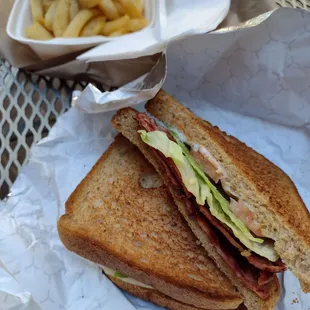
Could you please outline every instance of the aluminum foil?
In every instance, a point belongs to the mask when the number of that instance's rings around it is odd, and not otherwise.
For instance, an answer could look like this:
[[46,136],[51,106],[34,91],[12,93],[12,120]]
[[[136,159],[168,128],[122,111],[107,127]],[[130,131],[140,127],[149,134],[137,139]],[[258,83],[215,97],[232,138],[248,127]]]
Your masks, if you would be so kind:
[[86,113],[98,113],[112,111],[125,107],[140,104],[154,97],[161,87],[165,79],[167,70],[166,54],[162,53],[158,60],[150,72],[127,84],[113,91],[101,92],[97,87],[90,83],[83,91],[77,91],[73,92],[72,106]]
[[213,32],[214,33],[224,33],[239,30],[248,28],[256,26],[262,23],[263,22],[273,14],[277,9],[270,11],[262,14],[256,17],[251,19],[244,22],[239,25],[235,26],[230,26],[218,29]]

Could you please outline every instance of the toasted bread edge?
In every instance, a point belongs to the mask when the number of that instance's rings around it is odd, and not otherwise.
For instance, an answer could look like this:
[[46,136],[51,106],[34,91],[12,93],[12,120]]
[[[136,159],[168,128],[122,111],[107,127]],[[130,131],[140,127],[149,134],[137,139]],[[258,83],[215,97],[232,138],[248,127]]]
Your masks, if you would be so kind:
[[[121,289],[126,291],[131,294],[142,299],[153,303],[159,306],[167,308],[173,310],[202,310],[202,308],[198,308],[178,301],[168,296],[163,294],[156,290],[144,288],[131,284],[125,282],[113,277],[109,276],[109,279],[117,286]],[[241,307],[237,309],[241,309]]]

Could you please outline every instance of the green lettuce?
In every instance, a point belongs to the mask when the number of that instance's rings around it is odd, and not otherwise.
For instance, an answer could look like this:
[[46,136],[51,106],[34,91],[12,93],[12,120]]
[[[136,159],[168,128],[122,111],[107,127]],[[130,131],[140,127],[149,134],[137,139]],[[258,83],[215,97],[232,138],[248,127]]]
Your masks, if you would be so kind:
[[127,276],[123,274],[118,271],[117,270],[114,274],[115,279],[116,278],[121,278],[119,279],[125,278],[129,278]]
[[[246,236],[249,240],[260,243],[263,243],[264,239],[254,237],[248,229],[241,220],[239,220],[231,210],[229,201],[225,199],[222,195],[212,183],[206,175],[199,166],[190,155],[187,148],[181,141],[177,139],[178,144],[182,149],[185,156],[190,163],[193,168],[196,172],[203,180],[207,186],[210,190],[215,200],[219,203],[221,208],[228,217]],[[212,208],[209,208],[213,216],[215,216],[212,212]],[[233,229],[230,225],[228,226]]]
[[139,130],[140,135],[143,142],[158,150],[167,157],[172,159],[181,174],[183,182],[188,191],[194,195],[198,204],[203,206],[207,201],[211,214],[220,221],[225,224],[231,229],[233,233],[247,248],[260,255],[267,258],[272,261],[276,261],[279,257],[274,249],[273,244],[267,243],[263,239],[254,237],[247,227],[234,214],[231,210],[229,201],[220,193],[197,163],[191,156],[187,148],[178,138],[176,134],[172,132],[177,142],[171,141],[165,133],[161,131],[146,132],[145,130]]
[[203,197],[200,197],[199,190],[199,184],[195,172],[192,168],[190,164],[186,159],[183,154],[183,152],[179,145],[167,137],[166,133],[159,131],[146,132],[145,130],[139,130],[140,135],[143,142],[149,145],[163,153],[166,157],[171,158],[177,167],[182,177],[182,179],[188,191],[192,193],[196,198],[198,203],[204,203]]

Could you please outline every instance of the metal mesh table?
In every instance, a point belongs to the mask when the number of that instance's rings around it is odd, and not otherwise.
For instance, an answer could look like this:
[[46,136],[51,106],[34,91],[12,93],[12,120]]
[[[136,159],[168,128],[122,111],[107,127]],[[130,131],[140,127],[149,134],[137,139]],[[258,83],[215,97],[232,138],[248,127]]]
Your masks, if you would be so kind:
[[303,9],[308,10],[310,9],[310,0],[275,0],[276,4],[281,7],[288,7],[299,8]]
[[75,89],[82,89],[85,85],[75,82],[36,76],[17,69],[12,67],[7,61],[0,59],[0,153],[1,157],[0,168],[0,199],[3,199],[8,193],[20,170],[27,160],[31,145],[46,136],[58,117],[69,109],[72,91]]
[[[9,190],[23,166],[27,161],[31,145],[46,136],[53,125],[59,116],[69,109],[70,105],[72,91],[75,89],[82,89],[85,85],[75,82],[36,76],[14,68],[6,61],[0,59],[0,154],[1,158],[0,167],[0,199],[3,199],[9,192]],[[289,7],[298,8],[310,10],[310,0],[274,0],[279,7]]]

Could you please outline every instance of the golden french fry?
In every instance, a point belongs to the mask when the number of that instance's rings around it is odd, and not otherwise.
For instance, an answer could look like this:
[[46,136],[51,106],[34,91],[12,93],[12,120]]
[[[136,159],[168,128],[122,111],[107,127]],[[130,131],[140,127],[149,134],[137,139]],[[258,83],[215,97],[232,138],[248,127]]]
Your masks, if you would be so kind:
[[114,5],[115,5],[120,16],[126,15],[125,14],[125,12],[123,7],[118,1],[114,1]]
[[56,10],[53,23],[53,30],[55,37],[61,37],[68,26],[70,21],[70,15],[69,17],[70,7],[70,0],[58,0],[56,8]]
[[43,2],[43,9],[45,13],[46,13],[51,5],[55,2],[57,1],[55,0],[42,0]]
[[98,8],[93,8],[89,10],[92,12],[93,16],[94,17],[102,15],[102,11]]
[[52,4],[49,8],[45,15],[45,22],[44,24],[46,29],[50,31],[54,30],[53,29],[53,23],[56,10],[57,3],[56,1],[52,3]]
[[38,17],[37,20],[38,24],[39,22],[44,28],[45,26],[45,19],[41,17]]
[[73,37],[78,37],[82,29],[89,20],[93,17],[93,13],[89,10],[85,10],[86,9],[79,11],[79,12],[70,23],[67,28],[63,34],[63,37],[68,37],[66,38]]
[[128,23],[130,19],[128,15],[126,15],[114,21],[112,21],[106,22],[101,32],[103,35],[108,36],[117,31],[123,28],[127,27]]
[[130,19],[127,26],[129,32],[135,32],[140,30],[144,28],[148,25],[148,21],[144,18],[139,18],[141,19]]
[[99,0],[79,0],[79,3],[82,9],[89,9],[94,7],[101,1]]
[[93,18],[85,25],[80,34],[80,36],[84,37],[87,36],[94,36],[99,35],[104,26],[106,21],[106,17],[104,16],[98,16]]
[[136,0],[136,4],[138,8],[138,9],[143,16],[144,8],[144,0]]
[[78,14],[79,10],[79,4],[77,0],[71,0],[70,7],[70,11],[69,13],[70,17],[70,21],[72,21],[74,17]]
[[44,21],[44,14],[43,5],[41,0],[31,0],[30,3],[31,7],[31,11],[34,24],[36,22],[40,22]]
[[120,16],[119,12],[118,12],[117,8],[112,0],[100,0],[99,4],[98,4],[100,8],[103,12],[106,17],[110,20],[114,20],[119,18]]
[[128,32],[126,27],[122,28],[120,28],[120,29],[116,31],[111,33],[109,36],[110,37],[115,37],[123,35],[127,33]]
[[118,0],[123,7],[127,15],[128,15],[132,18],[142,18],[143,16],[141,10],[140,12],[141,7],[139,7],[139,4],[137,4],[136,0]]
[[48,40],[53,39],[53,38],[52,34],[45,29],[41,24],[37,22],[29,26],[26,30],[26,36],[31,39],[38,40]]

